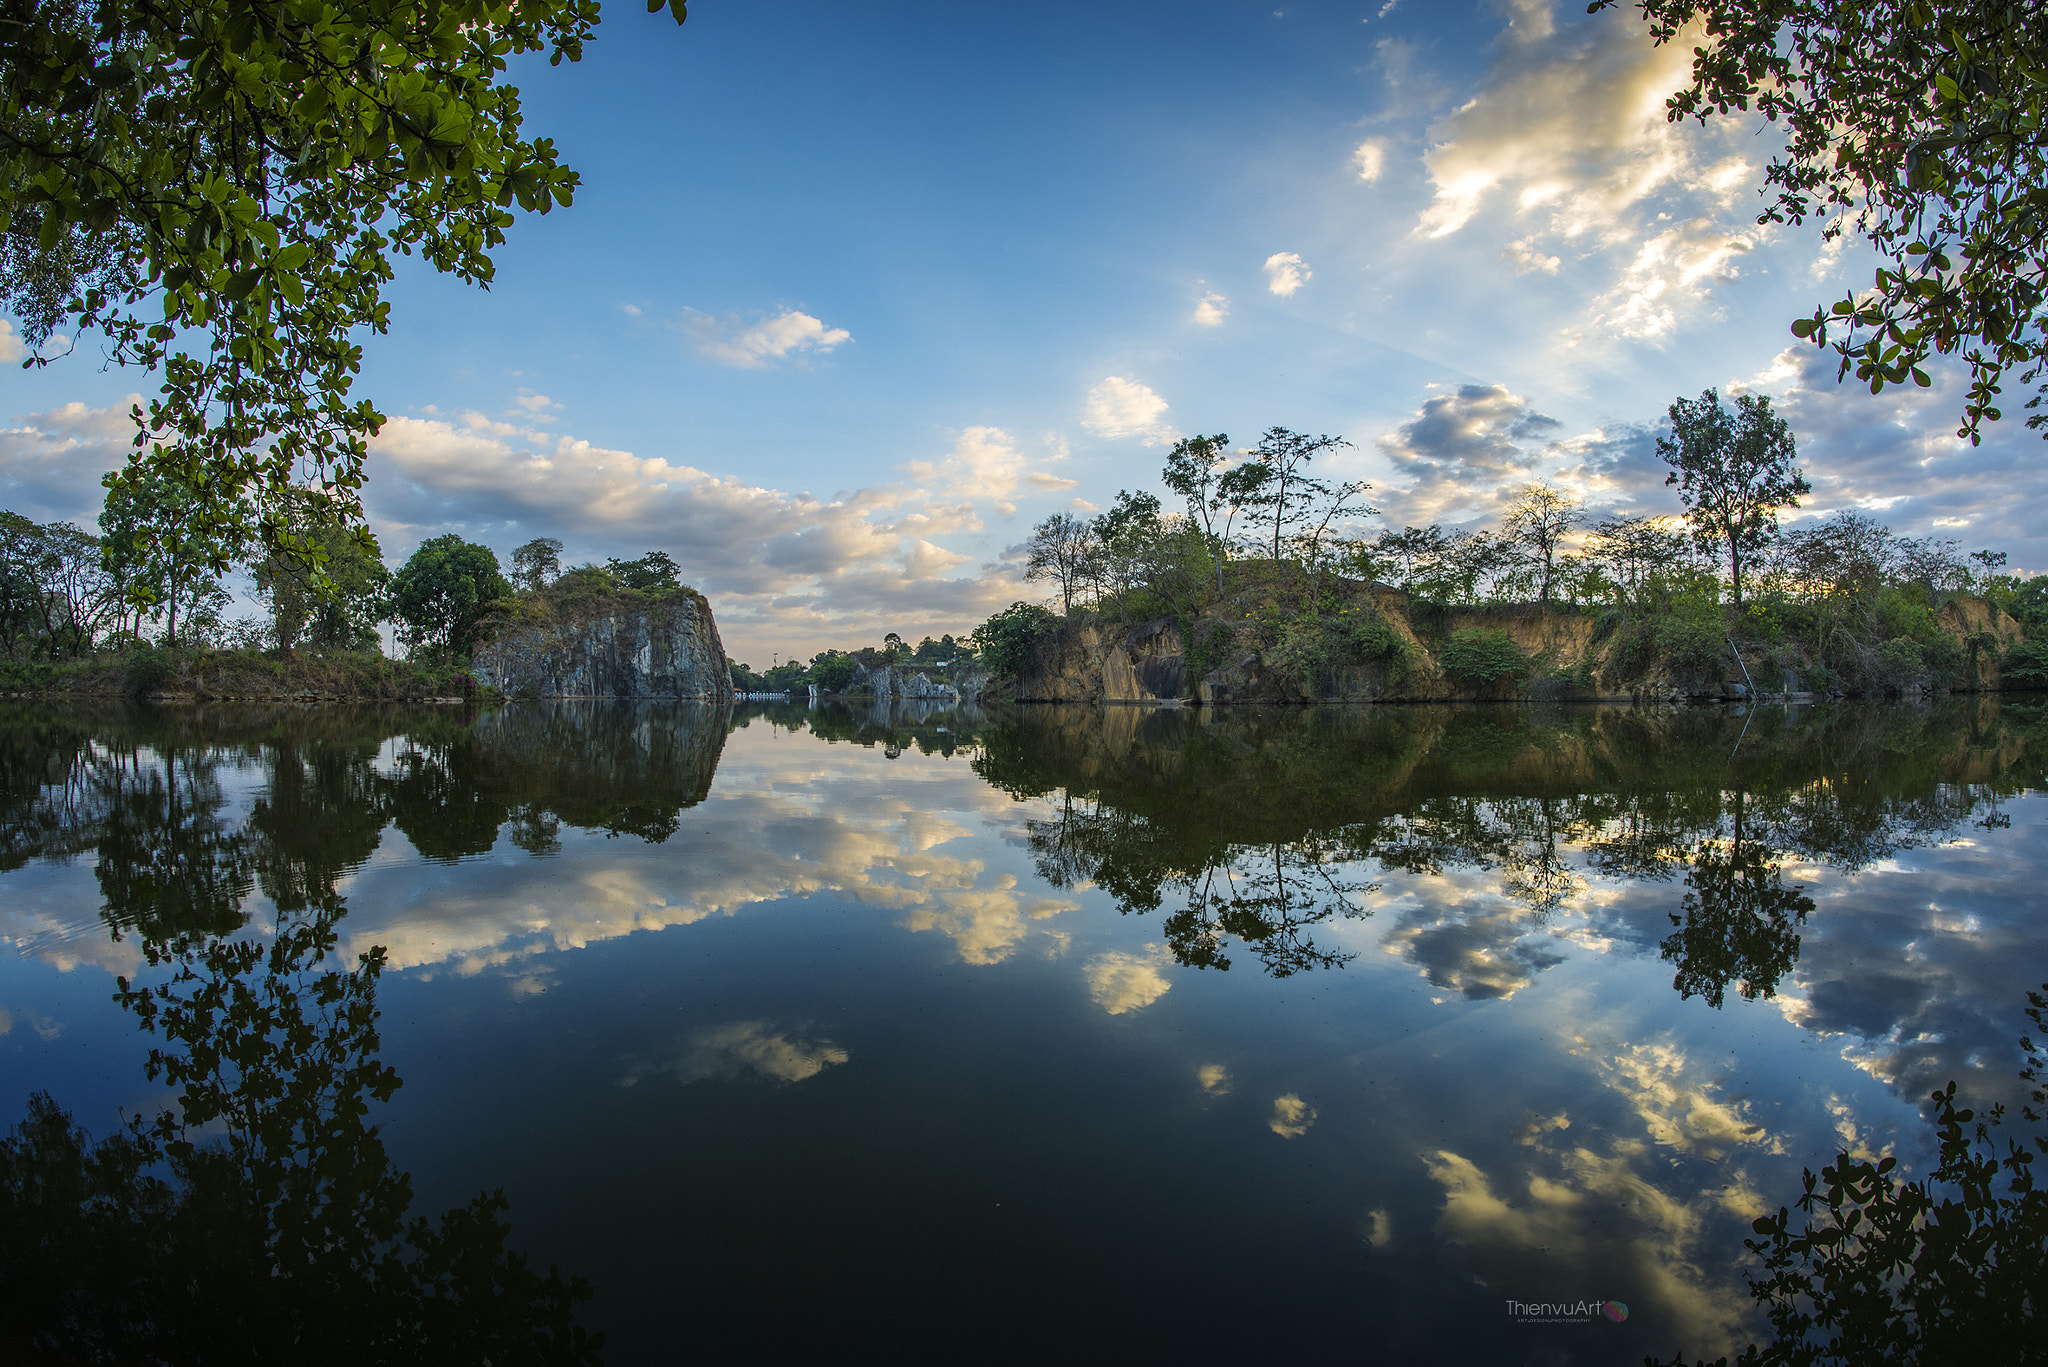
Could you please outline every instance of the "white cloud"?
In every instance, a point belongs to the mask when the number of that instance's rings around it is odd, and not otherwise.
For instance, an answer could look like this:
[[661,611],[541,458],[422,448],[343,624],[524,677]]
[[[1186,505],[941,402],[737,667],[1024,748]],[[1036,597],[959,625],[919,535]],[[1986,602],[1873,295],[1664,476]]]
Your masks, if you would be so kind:
[[76,401],[21,417],[17,425],[0,430],[0,504],[38,522],[73,520],[91,529],[105,498],[99,477],[126,464],[136,430],[129,411],[142,402],[140,394],[131,394],[119,402],[97,409]]
[[1003,501],[1022,476],[1021,458],[997,428],[968,429],[951,458],[921,467],[911,482],[869,486],[827,498],[763,487],[675,461],[595,446],[585,440],[470,413],[458,418],[394,417],[373,442],[367,508],[388,554],[402,556],[423,537],[451,530],[500,546],[541,533],[562,538],[573,555],[664,550],[676,557],[689,581],[713,595],[727,646],[767,655],[771,648],[813,648],[891,629],[959,631],[1017,596],[1012,572],[964,579],[942,577],[966,560],[945,538],[982,529],[975,498]]
[[1277,296],[1286,297],[1294,295],[1314,274],[1304,263],[1300,255],[1293,252],[1281,252],[1269,256],[1262,267],[1267,276],[1269,291]]
[[1708,128],[1668,122],[1663,101],[1685,81],[1698,35],[1685,32],[1661,48],[1651,43],[1644,25],[1616,16],[1559,25],[1548,0],[1516,0],[1480,93],[1432,126],[1424,160],[1436,190],[1414,231],[1423,238],[1447,238],[1494,208],[1526,229],[1503,253],[1520,271],[1557,271],[1557,256],[1538,244],[1545,237],[1587,241],[1615,270],[1616,284],[1593,302],[1595,320],[1605,331],[1635,340],[1664,335],[1717,284],[1735,277],[1735,259],[1761,242],[1749,188],[1758,182],[1757,144],[1728,120]]
[[1092,998],[1110,1015],[1120,1015],[1149,1006],[1165,994],[1172,985],[1164,970],[1171,960],[1162,946],[1152,945],[1140,953],[1109,951],[1086,964],[1084,972]]
[[748,325],[735,315],[718,317],[686,309],[682,326],[698,338],[700,353],[721,364],[741,368],[764,368],[795,355],[829,352],[852,337],[846,329],[829,327],[816,317],[791,309]]
[[25,353],[25,347],[21,337],[17,334],[11,321],[0,318],[0,363],[18,362]]
[[[916,480],[933,488],[937,498],[988,501],[999,515],[1007,518],[1016,512],[1016,497],[1022,484],[1050,493],[1074,486],[1079,482],[1047,473],[1026,470],[1027,459],[1009,434],[993,426],[975,426],[962,431],[952,451],[936,461],[912,460],[899,468]],[[1064,459],[1064,450],[1055,450],[1051,459]]]
[[1385,153],[1383,143],[1377,139],[1370,139],[1357,146],[1350,161],[1361,182],[1371,183],[1377,180],[1383,172]]
[[1149,445],[1166,445],[1177,439],[1177,431],[1161,419],[1169,406],[1165,400],[1143,383],[1125,377],[1109,376],[1088,392],[1083,426],[1102,437],[1115,440],[1136,438]]
[[1560,258],[1554,255],[1545,255],[1524,240],[1509,243],[1502,251],[1502,257],[1513,265],[1517,275],[1538,272],[1554,275],[1558,273],[1561,265]]
[[1220,293],[1211,291],[1203,293],[1197,300],[1190,320],[1196,325],[1209,328],[1220,326],[1228,317],[1230,306],[1229,300]]

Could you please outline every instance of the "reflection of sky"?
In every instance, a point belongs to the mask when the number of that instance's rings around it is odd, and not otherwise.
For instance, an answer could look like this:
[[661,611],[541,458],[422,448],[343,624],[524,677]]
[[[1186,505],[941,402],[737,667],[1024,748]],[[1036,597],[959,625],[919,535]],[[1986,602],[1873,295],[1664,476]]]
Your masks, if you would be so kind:
[[[2009,802],[2012,827],[1894,855],[1855,874],[1788,866],[1816,900],[1799,960],[1774,1001],[1680,1002],[1656,953],[1682,888],[1606,878],[1561,845],[1569,897],[1549,907],[1509,870],[1453,867],[1428,878],[1369,868],[1368,916],[1329,927],[1351,968],[1284,979],[1179,969],[1160,945],[1160,916],[1120,915],[1103,889],[1046,886],[1018,834],[1051,803],[1020,803],[982,783],[963,760],[815,740],[753,726],[729,737],[710,794],[663,845],[563,828],[559,855],[536,859],[508,843],[456,864],[421,861],[395,829],[345,883],[344,950],[387,945],[386,1050],[409,1084],[393,1107],[392,1142],[428,1199],[506,1183],[530,1245],[594,1278],[621,1350],[654,1337],[659,1287],[680,1268],[733,1296],[734,1274],[649,1232],[605,1238],[598,1228],[749,1222],[787,1242],[803,1230],[940,1221],[966,1263],[1033,1248],[1067,1277],[1120,1268],[1136,1294],[1252,1245],[1268,1249],[1273,1291],[1326,1283],[1337,1328],[1424,1351],[1638,1361],[1645,1352],[1719,1353],[1751,1322],[1739,1262],[1748,1220],[1796,1195],[1797,1173],[1845,1145],[1926,1160],[1909,1102],[1948,1076],[1995,1090],[2012,1071],[2019,1002],[2048,959],[2028,862],[2048,820],[2039,798]],[[107,937],[89,857],[0,878],[0,932],[20,953],[0,970],[0,1077],[12,1097],[41,1086],[94,1116],[148,1097],[131,1073],[141,1047],[107,999],[111,973],[136,971],[134,942]],[[1500,1302],[1593,1298],[1627,1301],[1627,1326],[1509,1326]]]

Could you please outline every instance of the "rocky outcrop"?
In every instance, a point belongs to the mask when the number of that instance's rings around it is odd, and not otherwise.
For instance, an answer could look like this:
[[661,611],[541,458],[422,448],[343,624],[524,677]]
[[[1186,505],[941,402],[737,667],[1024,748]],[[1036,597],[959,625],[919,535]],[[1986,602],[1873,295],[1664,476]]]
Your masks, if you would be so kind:
[[904,666],[856,667],[845,692],[870,695],[878,702],[897,700],[955,704],[975,696],[986,681],[979,671],[961,667],[948,677],[942,678],[927,670]]
[[[1250,594],[1208,609],[1187,626],[1168,617],[1127,627],[1102,618],[1063,622],[1042,640],[1030,664],[1013,679],[989,683],[980,696],[1025,702],[1190,703],[1423,702],[1520,698],[1681,700],[1796,695],[1806,663],[1791,642],[1773,650],[1746,642],[1742,658],[1717,645],[1711,659],[1682,668],[1623,636],[1646,628],[1642,620],[1616,631],[1612,616],[1526,605],[1412,608],[1407,594],[1383,585],[1341,580],[1319,610],[1295,614]],[[1999,689],[1998,658],[2025,635],[2017,622],[1980,598],[1953,598],[1939,611],[1940,628],[1963,648],[1966,665],[1937,689]],[[1447,673],[1440,658],[1447,644],[1470,630],[1505,636],[1525,663],[1525,671],[1477,682]]]
[[471,667],[478,681],[511,697],[638,699],[677,699],[728,703],[734,698],[729,668],[709,605],[701,598],[690,594],[647,608],[599,615],[568,623],[550,623],[513,630],[479,651]]

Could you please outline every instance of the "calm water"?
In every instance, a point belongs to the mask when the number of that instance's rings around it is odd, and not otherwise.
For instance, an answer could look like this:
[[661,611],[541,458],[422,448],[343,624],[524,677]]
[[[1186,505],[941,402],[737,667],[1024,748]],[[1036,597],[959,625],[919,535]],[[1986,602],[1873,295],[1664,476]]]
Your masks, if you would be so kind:
[[[173,989],[216,935],[276,944],[309,923],[332,929],[344,960],[383,945],[380,1056],[405,1085],[370,1114],[422,1212],[505,1189],[515,1245],[596,1285],[580,1321],[607,1333],[610,1363],[825,1356],[871,1345],[909,1360],[1168,1359],[1601,1363],[1738,1347],[1754,1329],[1741,1238],[1842,1146],[1926,1164],[1932,1144],[1916,1103],[1951,1077],[1980,1100],[2011,1097],[2025,990],[2048,978],[2048,708],[1977,701],[1925,706],[1676,711],[1460,709],[881,711],[527,705],[477,717],[410,711],[6,711],[0,720],[0,1093],[10,1125],[42,1088],[98,1135],[167,1099],[115,977]],[[1613,1301],[1628,1318],[1537,1324],[1507,1303]]]

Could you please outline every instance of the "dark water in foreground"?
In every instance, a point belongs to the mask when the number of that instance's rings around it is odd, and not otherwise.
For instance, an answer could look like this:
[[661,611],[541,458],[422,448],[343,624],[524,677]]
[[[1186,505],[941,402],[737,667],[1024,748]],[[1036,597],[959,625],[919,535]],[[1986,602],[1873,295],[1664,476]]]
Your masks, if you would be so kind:
[[[2048,978],[2048,708],[1973,701],[1924,706],[1714,710],[1355,709],[975,712],[524,706],[466,721],[445,711],[5,711],[0,727],[0,1119],[11,1125],[41,1089],[97,1135],[166,1104],[135,1009],[113,1000],[116,976],[188,994],[207,979],[305,970],[276,949],[332,934],[341,964],[383,945],[377,1030],[327,1009],[338,1052],[287,1060],[308,1098],[346,1095],[332,1071],[372,1058],[404,1083],[366,1116],[422,1212],[504,1188],[515,1247],[595,1284],[579,1321],[607,1333],[606,1361],[822,1359],[869,1351],[908,1360],[1635,1362],[1648,1352],[1724,1353],[1754,1334],[1742,1237],[1842,1147],[1925,1167],[1933,1146],[1916,1104],[1949,1078],[1983,1101],[2011,1097],[2025,990]],[[1621,1302],[1627,1317],[1517,1315],[1508,1303]],[[223,967],[220,936],[265,946],[268,960]],[[225,1005],[196,1034],[241,1028]]]

